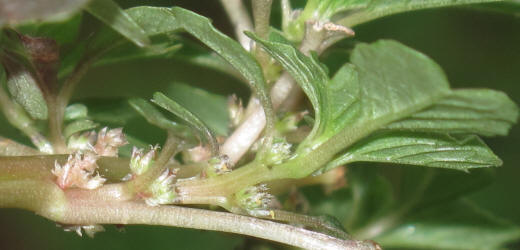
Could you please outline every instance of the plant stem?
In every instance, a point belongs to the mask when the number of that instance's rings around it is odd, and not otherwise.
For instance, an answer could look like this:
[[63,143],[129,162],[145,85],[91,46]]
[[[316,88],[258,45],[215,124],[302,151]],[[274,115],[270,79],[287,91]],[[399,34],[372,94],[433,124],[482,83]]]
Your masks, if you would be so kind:
[[[265,39],[268,35],[270,26],[269,27],[272,0],[251,0],[252,4],[255,33],[260,37]],[[270,57],[266,52],[256,45],[254,48],[255,55],[260,64],[265,72],[269,64]]]
[[58,221],[62,223],[83,225],[94,224],[134,224],[157,225],[180,227],[238,233],[279,242],[299,247],[311,249],[377,249],[377,245],[371,242],[348,240],[342,240],[323,234],[288,225],[260,219],[228,213],[173,206],[164,206],[152,207],[136,202],[111,202],[101,203],[88,200],[71,199],[63,218]]
[[251,18],[241,0],[220,0],[225,10],[229,17],[234,28],[236,37],[239,42],[245,49],[249,51],[250,47],[250,40],[244,33],[244,31],[253,30],[253,24],[252,26]]
[[54,96],[50,96],[47,100],[48,112],[49,135],[52,143],[53,149],[53,153],[61,154],[68,153],[68,151],[62,131],[63,117],[65,108],[58,103],[58,99]]
[[0,156],[19,156],[38,155],[42,153],[32,148],[27,146],[11,140],[0,136]]

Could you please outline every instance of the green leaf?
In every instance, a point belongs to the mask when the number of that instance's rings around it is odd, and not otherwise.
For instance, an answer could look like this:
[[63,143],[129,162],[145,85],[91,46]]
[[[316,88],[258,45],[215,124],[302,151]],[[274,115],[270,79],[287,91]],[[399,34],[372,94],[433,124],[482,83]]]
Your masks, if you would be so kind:
[[392,14],[423,9],[443,7],[461,5],[482,3],[491,2],[498,2],[503,0],[453,0],[449,1],[443,0],[410,0],[406,1],[386,0],[366,0],[367,4],[366,7],[355,12],[336,22],[338,24],[350,27]]
[[200,88],[185,84],[170,84],[164,93],[187,109],[194,113],[198,117],[213,131],[218,135],[228,135],[229,125],[230,124],[229,119],[227,99],[226,97],[212,93]]
[[47,119],[48,111],[46,102],[44,98],[41,90],[37,84],[31,73],[23,69],[19,69],[10,72],[7,82],[8,89],[14,100],[22,106],[32,118],[37,119],[43,120]]
[[314,128],[308,137],[311,138],[315,135],[322,126],[321,122],[328,122],[323,118],[328,115],[327,110],[329,103],[326,96],[326,85],[329,80],[326,70],[321,65],[315,58],[305,56],[294,47],[291,45],[280,41],[279,37],[275,37],[271,36],[270,39],[275,41],[269,41],[263,40],[249,32],[245,33],[259,44],[290,73],[306,94],[314,108],[315,116]]
[[271,34],[270,41],[265,41],[248,32],[249,36],[263,46],[266,51],[284,66],[286,70],[290,73],[306,94],[314,107],[315,119],[313,129],[306,139],[311,140],[317,135],[321,136],[321,140],[325,140],[331,137],[345,127],[348,122],[357,112],[359,108],[358,101],[360,89],[357,72],[352,64],[345,64],[336,74],[333,79],[329,80],[326,68],[314,57],[307,57],[285,41],[274,33]]
[[293,41],[300,41],[303,39],[305,27],[305,23],[310,20],[324,22],[331,20],[333,16],[341,12],[358,10],[367,6],[370,0],[309,0],[297,18],[288,22],[283,28],[284,33]]
[[143,47],[149,45],[150,41],[146,33],[132,18],[132,17],[119,7],[114,1],[110,0],[92,0],[84,7],[88,12],[99,19],[105,23],[138,46]]
[[95,128],[99,125],[98,124],[90,120],[86,119],[80,119],[82,120],[77,120],[72,122],[65,127],[63,131],[65,138],[67,138],[76,133],[83,131],[90,130]]
[[171,9],[173,16],[180,26],[189,33],[194,36],[221,56],[242,74],[246,78],[248,83],[261,103],[266,115],[266,130],[269,134],[274,131],[274,112],[272,106],[266,87],[262,69],[250,53],[243,49],[237,42],[218,31],[210,24],[210,20],[204,17],[187,10],[176,7]]
[[69,17],[80,10],[89,0],[64,0],[44,1],[22,0],[10,1],[12,0],[0,0],[0,27],[7,26],[11,26],[32,21],[56,21],[65,19]]
[[[311,147],[324,142],[339,132],[337,139],[340,143],[331,143],[331,151],[340,150],[388,123],[408,116],[432,104],[450,92],[448,83],[444,74],[438,65],[424,55],[394,41],[384,40],[369,44],[359,44],[352,53],[351,60],[354,66],[348,65],[344,66],[330,82],[325,71],[315,59],[305,56],[289,45],[276,42],[264,41],[251,36],[289,72],[300,85],[309,98],[315,110],[315,124],[313,130],[308,138],[311,138]],[[308,146],[305,142],[301,144]]]
[[64,120],[67,121],[74,120],[82,118],[87,118],[88,112],[88,110],[86,106],[82,104],[72,104],[68,106],[67,106],[65,110],[64,116]]
[[403,223],[384,234],[373,239],[387,248],[440,249],[497,249],[504,246],[507,243],[520,238],[520,229],[519,227],[497,217],[467,201],[458,201],[447,204],[444,204],[420,211],[405,219]]
[[394,199],[393,188],[387,179],[376,171],[376,169],[363,167],[354,167],[349,169],[348,180],[350,189],[352,196],[352,207],[347,211],[342,211],[347,214],[345,220],[345,226],[349,231],[353,231],[353,229],[358,228],[369,223],[372,219],[384,214],[394,206]]
[[342,130],[337,137],[340,143],[331,142],[333,148],[342,149],[379,128],[393,121],[401,119],[433,104],[444,96],[450,93],[449,85],[443,72],[439,66],[428,57],[395,41],[381,40],[372,44],[361,44],[356,46],[351,55],[351,62],[355,65],[359,75],[360,92],[359,97],[359,113],[349,123],[346,129]]
[[392,123],[386,127],[390,129],[399,129],[419,131],[426,131],[450,133],[473,133],[487,136],[506,135],[511,127],[518,119],[518,106],[503,92],[485,89],[463,89],[453,91],[453,93],[438,102],[434,105],[403,120]]
[[[47,23],[49,22],[39,23],[31,23],[24,25],[17,26],[16,29],[19,33],[31,36],[32,37],[46,37],[51,38],[61,45],[68,44],[75,42],[78,37],[78,34],[80,34],[80,27],[83,15],[79,12],[70,18],[57,22]],[[63,46],[62,49],[66,49]],[[64,52],[60,51],[62,53]]]
[[359,161],[391,163],[464,170],[475,168],[494,166],[500,166],[503,162],[476,136],[462,136],[454,137],[447,135],[435,133],[401,132],[385,132],[370,136],[355,144],[339,157],[334,160],[327,165],[326,170],[330,169],[336,166]]
[[435,206],[456,200],[462,195],[482,188],[491,182],[493,175],[492,169],[475,169],[470,172],[452,171],[448,169],[426,169],[418,167],[401,167],[397,168],[377,167],[367,163],[350,166],[348,177],[350,196],[344,196],[350,200],[351,206],[344,215],[339,215],[343,220],[346,227],[359,238],[374,238],[402,225],[403,221],[412,214],[429,209],[432,205]]
[[141,115],[150,123],[160,128],[171,131],[176,135],[184,139],[192,140],[193,135],[190,130],[186,127],[168,119],[158,110],[151,104],[145,100],[140,98],[134,98],[129,100],[129,104]]
[[153,102],[163,108],[174,114],[188,123],[198,132],[202,140],[210,144],[214,154],[218,154],[218,150],[219,146],[213,133],[199,118],[179,104],[161,93],[156,92],[154,95],[152,101]]

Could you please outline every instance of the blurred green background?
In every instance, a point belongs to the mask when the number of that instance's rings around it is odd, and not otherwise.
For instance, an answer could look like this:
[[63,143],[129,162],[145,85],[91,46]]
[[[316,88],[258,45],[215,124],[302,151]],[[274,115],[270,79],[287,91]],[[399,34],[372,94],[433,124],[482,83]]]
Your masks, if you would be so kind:
[[[395,39],[430,56],[444,69],[453,87],[488,87],[506,92],[516,103],[520,103],[520,14],[508,14],[471,7],[436,9],[396,15],[378,20],[356,27],[356,41],[369,42],[379,39]],[[0,249],[208,249],[240,249],[249,246],[243,237],[221,233],[161,227],[129,226],[121,230],[113,226],[106,226],[108,232],[100,233],[93,239],[86,237],[81,238],[70,232],[64,232],[52,222],[25,211],[3,208],[0,212]],[[242,96],[247,95],[247,89],[235,79],[218,72],[192,65],[183,64],[174,59],[148,59],[92,69],[83,81],[77,99],[88,98],[99,92],[104,96],[117,96],[122,97],[136,95],[149,97],[152,92],[171,88],[172,81],[202,87],[225,97],[237,91]],[[497,169],[496,182],[472,194],[471,198],[484,208],[509,221],[520,224],[520,165],[520,126],[516,125],[508,137],[488,138],[484,139],[499,157],[503,159],[504,165]],[[218,1],[175,1],[174,3],[211,18],[216,27],[228,34],[232,35],[229,23]],[[140,3],[164,6],[172,5],[171,1],[133,1],[120,1],[121,6],[130,7]],[[329,63],[347,60],[342,53],[326,53],[324,60]],[[152,141],[160,141],[162,136],[160,132],[150,131]],[[3,126],[2,135],[18,133]],[[339,46],[347,48],[351,41],[346,41]],[[278,9],[272,14],[277,16]],[[274,1],[276,7],[280,1]],[[277,18],[273,17],[274,22],[278,22]],[[146,80],[153,77],[154,81]]]

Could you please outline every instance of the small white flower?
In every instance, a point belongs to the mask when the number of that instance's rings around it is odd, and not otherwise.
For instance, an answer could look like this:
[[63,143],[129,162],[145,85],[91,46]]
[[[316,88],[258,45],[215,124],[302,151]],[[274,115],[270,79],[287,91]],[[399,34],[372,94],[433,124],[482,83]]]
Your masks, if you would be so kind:
[[106,180],[99,175],[93,176],[95,171],[97,168],[96,161],[98,158],[98,156],[91,153],[83,154],[78,153],[69,156],[67,161],[62,167],[56,160],[55,164],[55,168],[51,172],[57,177],[56,182],[59,187],[63,189],[74,187],[82,188],[87,189],[95,189],[101,186]]
[[208,177],[212,177],[220,175],[231,172],[233,170],[229,167],[231,166],[228,155],[220,155],[222,156],[215,157],[209,160],[208,163],[209,164],[206,169],[205,173]]
[[132,173],[137,174],[135,175],[140,175],[146,172],[152,164],[157,151],[160,147],[157,145],[152,147],[151,148],[147,153],[144,153],[143,149],[139,149],[135,147],[133,147],[132,154],[130,162],[130,166]]
[[175,191],[174,184],[176,170],[167,169],[150,185],[149,189],[150,193],[150,197],[146,198],[145,201],[148,205],[153,206],[164,204],[170,204],[174,202],[177,195]]
[[260,184],[262,185],[253,186],[242,190],[235,194],[235,200],[237,204],[241,207],[250,211],[254,210],[263,209],[267,209],[271,206],[274,196],[268,193],[268,187],[264,184]]
[[122,131],[122,128],[118,128],[109,130],[105,126],[98,134],[97,140],[94,146],[94,150],[98,155],[103,156],[109,156],[118,157],[118,148],[128,143]]
[[284,161],[290,157],[292,144],[288,143],[285,139],[281,138],[275,138],[271,146],[268,150],[263,157],[267,165],[268,164],[280,164]]

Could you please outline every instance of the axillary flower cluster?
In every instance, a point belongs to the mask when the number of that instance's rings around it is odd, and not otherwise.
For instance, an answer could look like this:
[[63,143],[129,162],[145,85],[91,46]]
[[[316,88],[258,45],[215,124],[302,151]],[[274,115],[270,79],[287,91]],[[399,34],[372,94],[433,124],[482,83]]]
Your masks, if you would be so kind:
[[118,128],[109,130],[105,126],[99,133],[93,132],[87,132],[77,136],[72,136],[69,140],[68,145],[68,149],[72,151],[66,163],[62,165],[55,161],[55,168],[51,171],[56,177],[56,182],[59,187],[63,189],[72,188],[95,189],[103,185],[106,179],[100,176],[96,171],[98,167],[96,161],[102,156],[118,157],[118,148],[128,143],[122,131],[122,128]]

